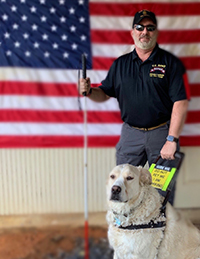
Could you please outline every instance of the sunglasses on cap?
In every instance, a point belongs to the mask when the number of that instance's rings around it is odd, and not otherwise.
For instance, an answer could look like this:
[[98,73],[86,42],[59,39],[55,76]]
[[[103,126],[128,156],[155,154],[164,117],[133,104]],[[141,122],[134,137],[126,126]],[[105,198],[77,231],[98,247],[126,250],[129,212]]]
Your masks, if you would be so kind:
[[138,25],[133,26],[137,29],[135,30],[142,31],[143,31],[145,27],[147,30],[147,31],[151,31],[149,32],[155,31],[156,27],[157,26],[152,25],[148,25],[146,26],[138,24]]

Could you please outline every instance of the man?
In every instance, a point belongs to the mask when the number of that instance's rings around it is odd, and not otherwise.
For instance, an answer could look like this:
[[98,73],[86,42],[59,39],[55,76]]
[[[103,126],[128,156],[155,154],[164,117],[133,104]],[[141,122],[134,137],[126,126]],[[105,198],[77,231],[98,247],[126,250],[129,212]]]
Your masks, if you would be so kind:
[[[150,166],[159,154],[163,159],[172,160],[176,151],[179,147],[178,139],[184,124],[188,107],[188,103],[185,86],[187,80],[184,67],[180,60],[167,51],[160,49],[157,43],[158,32],[155,14],[147,10],[143,10],[136,13],[133,22],[131,35],[135,43],[135,48],[133,52],[124,55],[118,58],[112,65],[105,79],[98,88],[91,88],[90,79],[88,78],[80,80],[80,93],[86,92],[90,99],[97,102],[102,102],[107,100],[111,97],[117,98],[121,112],[121,117],[124,122],[120,139],[116,147],[116,152],[117,164],[128,163],[136,166],[140,165],[144,166],[147,160]],[[173,196],[171,202],[173,204]]]

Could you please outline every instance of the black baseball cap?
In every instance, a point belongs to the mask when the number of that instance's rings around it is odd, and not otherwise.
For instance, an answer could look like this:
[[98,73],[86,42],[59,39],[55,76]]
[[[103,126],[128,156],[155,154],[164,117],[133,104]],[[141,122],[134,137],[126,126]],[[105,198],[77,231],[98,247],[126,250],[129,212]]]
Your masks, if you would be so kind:
[[155,25],[157,25],[157,21],[156,17],[154,13],[148,10],[142,10],[140,11],[135,14],[132,27],[134,27],[135,24],[139,24],[142,19],[147,18],[151,19]]

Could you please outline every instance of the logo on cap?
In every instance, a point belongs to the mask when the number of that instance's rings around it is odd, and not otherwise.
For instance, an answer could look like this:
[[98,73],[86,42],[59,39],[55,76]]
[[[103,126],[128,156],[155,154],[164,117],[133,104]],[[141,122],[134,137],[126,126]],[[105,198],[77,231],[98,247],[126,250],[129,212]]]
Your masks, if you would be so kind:
[[139,16],[141,17],[145,16],[149,16],[148,12],[150,11],[144,10],[140,11],[143,13]]

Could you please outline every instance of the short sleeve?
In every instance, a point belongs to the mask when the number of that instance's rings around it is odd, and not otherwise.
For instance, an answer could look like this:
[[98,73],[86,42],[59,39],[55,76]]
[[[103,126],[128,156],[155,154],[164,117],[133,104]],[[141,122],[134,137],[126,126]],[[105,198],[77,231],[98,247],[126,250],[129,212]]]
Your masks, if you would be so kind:
[[179,59],[176,59],[172,60],[172,63],[169,74],[169,93],[170,99],[174,102],[181,100],[188,99],[186,86],[187,87],[189,87],[185,85],[186,81],[185,79],[186,73],[185,67]]

